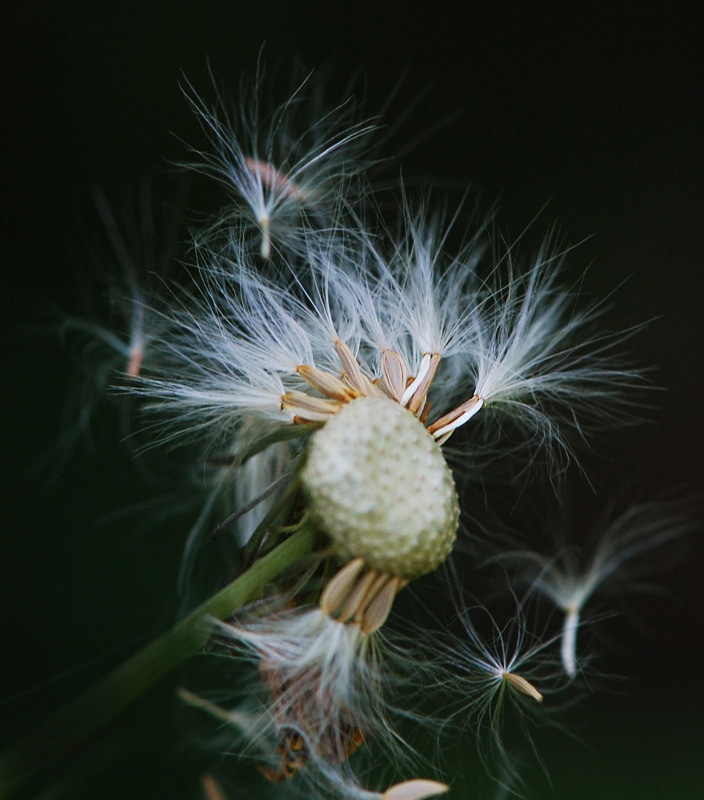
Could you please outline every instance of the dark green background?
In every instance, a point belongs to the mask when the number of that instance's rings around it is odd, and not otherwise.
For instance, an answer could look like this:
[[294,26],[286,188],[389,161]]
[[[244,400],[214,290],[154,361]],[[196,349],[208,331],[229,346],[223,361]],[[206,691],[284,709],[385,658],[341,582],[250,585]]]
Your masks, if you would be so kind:
[[[71,361],[51,337],[33,333],[51,305],[73,312],[81,309],[71,251],[80,231],[79,210],[93,185],[111,190],[184,155],[179,138],[197,140],[196,127],[179,88],[182,70],[197,87],[208,90],[207,64],[235,90],[242,73],[252,76],[263,41],[265,62],[283,68],[298,54],[307,66],[333,65],[333,86],[343,87],[352,74],[366,84],[370,113],[381,106],[403,74],[397,108],[430,89],[391,142],[397,147],[458,111],[461,115],[409,150],[403,175],[471,182],[488,204],[500,196],[502,230],[518,234],[549,201],[527,238],[558,220],[570,244],[586,240],[573,256],[576,272],[589,265],[586,288],[602,294],[618,286],[614,319],[619,326],[655,319],[632,343],[639,363],[658,366],[653,380],[664,388],[648,425],[602,439],[599,456],[586,459],[598,487],[616,488],[633,478],[646,498],[674,486],[681,495],[702,490],[702,278],[704,245],[702,72],[698,63],[704,31],[700,12],[681,4],[613,8],[519,8],[519,4],[468,5],[462,18],[445,3],[377,7],[372,3],[261,2],[27,3],[4,14],[2,104],[4,137],[3,336],[4,461],[0,601],[0,744],[7,744],[165,625],[175,614],[174,586],[183,532],[177,524],[142,530],[139,515],[104,521],[105,515],[149,495],[115,441],[116,421],[108,410],[96,419],[96,453],[78,452],[55,481],[35,465],[56,439]],[[535,778],[537,797],[655,800],[704,797],[704,724],[702,720],[702,542],[698,530],[663,577],[664,596],[636,598],[629,619],[613,627],[600,669],[630,678],[613,684],[612,693],[596,692],[571,717],[586,747],[566,736],[542,736],[539,743],[554,786]],[[198,763],[183,736],[170,700],[175,679],[115,731],[123,779],[135,797],[194,797]],[[95,783],[94,797],[120,796],[126,790],[101,778]],[[480,797],[476,777],[469,773],[453,797]]]

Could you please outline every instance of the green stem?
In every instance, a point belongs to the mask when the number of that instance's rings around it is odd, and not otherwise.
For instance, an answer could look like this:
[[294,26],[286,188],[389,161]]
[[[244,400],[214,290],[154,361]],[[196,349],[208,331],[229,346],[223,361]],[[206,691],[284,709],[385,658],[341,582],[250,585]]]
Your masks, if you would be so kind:
[[225,619],[242,604],[260,595],[265,586],[288,566],[312,551],[313,531],[304,521],[298,531],[256,562],[245,572],[165,633],[127,660],[68,705],[58,710],[14,748],[0,757],[0,800],[13,797],[30,783],[40,771],[64,761],[79,751],[93,732],[110,721],[135,700],[186,660],[204,647],[210,637],[212,629],[205,618]]

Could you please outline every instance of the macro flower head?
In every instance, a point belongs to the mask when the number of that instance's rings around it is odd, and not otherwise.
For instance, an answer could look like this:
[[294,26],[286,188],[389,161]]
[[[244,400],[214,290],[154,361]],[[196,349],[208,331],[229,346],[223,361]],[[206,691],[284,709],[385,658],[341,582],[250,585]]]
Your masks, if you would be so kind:
[[[557,284],[558,259],[542,251],[524,275],[510,270],[502,286],[493,267],[489,279],[481,275],[482,242],[475,238],[458,257],[444,253],[444,236],[433,221],[405,210],[403,230],[386,240],[364,229],[339,238],[308,230],[306,258],[281,262],[273,273],[263,274],[245,238],[233,239],[226,252],[197,249],[203,296],[197,303],[189,299],[171,313],[170,327],[161,355],[162,373],[139,383],[138,391],[149,398],[152,410],[168,413],[165,437],[206,435],[211,455],[236,452],[239,464],[276,443],[307,460],[300,474],[310,509],[343,558],[363,557],[383,569],[394,569],[349,541],[362,535],[363,517],[371,528],[404,531],[411,550],[392,555],[389,540],[380,547],[408,572],[417,530],[423,529],[437,557],[399,577],[412,578],[436,568],[449,555],[458,525],[458,499],[442,447],[453,435],[453,457],[485,445],[495,419],[503,415],[523,429],[526,447],[541,441],[546,449],[571,450],[569,431],[625,418],[637,371],[623,369],[611,352],[616,342],[592,339],[593,314],[575,311],[573,294]],[[263,469],[272,485],[277,472]]]

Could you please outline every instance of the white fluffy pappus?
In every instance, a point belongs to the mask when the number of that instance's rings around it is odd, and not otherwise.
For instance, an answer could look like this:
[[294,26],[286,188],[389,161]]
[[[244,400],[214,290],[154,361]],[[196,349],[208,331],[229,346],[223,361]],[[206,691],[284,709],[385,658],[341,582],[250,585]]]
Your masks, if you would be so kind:
[[[482,258],[486,253],[479,236],[454,257],[444,254],[445,234],[426,215],[405,210],[403,230],[390,240],[362,230],[338,239],[310,230],[306,238],[306,259],[284,262],[271,274],[263,276],[244,243],[233,241],[225,254],[200,249],[200,269],[207,281],[202,300],[174,312],[164,377],[141,383],[137,390],[153,398],[153,406],[171,412],[180,431],[208,430],[218,436],[229,437],[245,419],[324,422],[335,409],[328,401],[342,402],[341,393],[310,377],[309,369],[323,370],[344,384],[350,368],[349,358],[340,355],[340,346],[355,360],[368,386],[385,382],[379,391],[406,405],[416,391],[431,435],[441,444],[486,407],[502,413],[523,430],[525,445],[570,454],[574,448],[567,431],[574,428],[582,437],[594,427],[632,422],[633,390],[642,383],[639,371],[622,365],[617,346],[633,333],[603,335],[592,332],[599,309],[577,310],[575,293],[558,285],[560,258],[547,243],[526,272],[518,272],[510,252],[482,279]],[[470,447],[480,444],[492,427],[490,414],[478,433],[463,437]],[[395,398],[387,380],[409,381]]]
[[603,304],[584,304],[577,291],[561,285],[562,263],[566,255],[548,236],[528,268],[521,269],[511,247],[498,260],[489,277],[481,282],[471,313],[473,337],[472,352],[468,354],[475,394],[483,404],[509,418],[524,432],[533,450],[544,445],[552,456],[569,458],[574,455],[573,431],[582,439],[597,430],[639,422],[633,411],[641,402],[644,385],[642,371],[633,367],[620,352],[623,345],[639,328],[612,333],[601,330],[597,325],[605,311]]

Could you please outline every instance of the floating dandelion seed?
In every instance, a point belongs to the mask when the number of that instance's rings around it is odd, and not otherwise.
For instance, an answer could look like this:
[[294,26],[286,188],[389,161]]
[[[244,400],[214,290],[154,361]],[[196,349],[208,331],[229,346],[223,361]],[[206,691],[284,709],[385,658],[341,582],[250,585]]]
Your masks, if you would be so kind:
[[551,600],[564,614],[561,637],[561,656],[564,670],[570,678],[576,677],[579,669],[577,650],[578,631],[582,624],[583,609],[598,591],[605,591],[619,582],[626,583],[626,589],[637,570],[634,562],[640,556],[691,530],[692,526],[683,509],[675,505],[652,502],[635,505],[615,518],[606,515],[598,522],[585,549],[573,544],[565,544],[551,555],[520,551],[501,555],[500,560],[517,564],[521,571],[517,578]]
[[230,108],[222,97],[210,108],[187,83],[187,96],[214,149],[214,154],[193,149],[198,158],[189,167],[215,178],[233,198],[234,205],[224,210],[219,221],[210,229],[228,235],[230,227],[245,219],[258,229],[260,237],[259,253],[264,260],[272,257],[274,246],[290,251],[298,247],[304,237],[304,221],[325,227],[334,219],[332,214],[341,203],[354,196],[355,181],[370,163],[364,156],[371,135],[376,128],[375,121],[355,121],[355,106],[351,99],[334,108],[315,113],[319,105],[310,86],[310,76],[305,77],[289,99],[272,113],[262,112],[261,99],[263,76],[259,75],[255,84],[248,92],[249,97],[236,108]]
[[[82,256],[91,271],[84,288],[92,293],[86,298],[91,311],[90,319],[74,315],[63,316],[60,326],[61,335],[74,353],[81,379],[65,408],[66,429],[56,447],[61,462],[66,460],[81,437],[89,440],[92,418],[100,402],[104,400],[117,376],[127,382],[132,382],[151,369],[158,348],[153,345],[165,334],[167,326],[164,315],[168,307],[166,282],[173,274],[181,251],[179,215],[174,209],[182,205],[185,185],[179,186],[169,210],[159,207],[152,182],[145,180],[135,195],[125,193],[117,210],[113,209],[104,194],[98,190],[93,193],[93,203],[100,225],[98,233],[86,242]],[[122,409],[123,438],[129,433],[128,409]]]
[[[445,665],[447,682],[452,688],[450,696],[458,698],[453,707],[446,709],[448,720],[470,727],[476,733],[481,757],[489,770],[497,770],[503,784],[513,786],[522,782],[510,747],[505,742],[508,706],[512,709],[527,743],[534,750],[529,723],[532,718],[545,716],[542,707],[546,697],[552,697],[566,687],[568,682],[562,674],[558,658],[552,653],[557,637],[539,637],[529,632],[524,611],[520,606],[513,617],[501,626],[484,606],[462,607],[459,616],[463,635],[441,638],[429,637],[425,643],[430,655]],[[486,628],[485,621],[488,625],[486,632],[480,633],[479,628]],[[447,697],[447,683],[441,686]]]
[[[116,216],[104,194],[99,192],[94,193],[95,204],[102,221],[110,253],[100,252],[94,257],[102,262],[105,271],[113,275],[113,285],[109,286],[113,329],[96,325],[92,330],[83,328],[109,346],[124,359],[121,371],[130,378],[138,378],[141,372],[147,350],[165,331],[163,314],[167,306],[165,282],[174,269],[182,245],[178,242],[180,223],[177,212],[172,208],[159,209],[154,199],[151,183],[145,182],[135,202],[130,200],[124,201],[121,214]],[[181,186],[174,201],[177,207],[183,203]],[[72,319],[67,323],[68,327],[79,326],[80,320]],[[122,329],[122,333],[113,333],[116,322]]]

